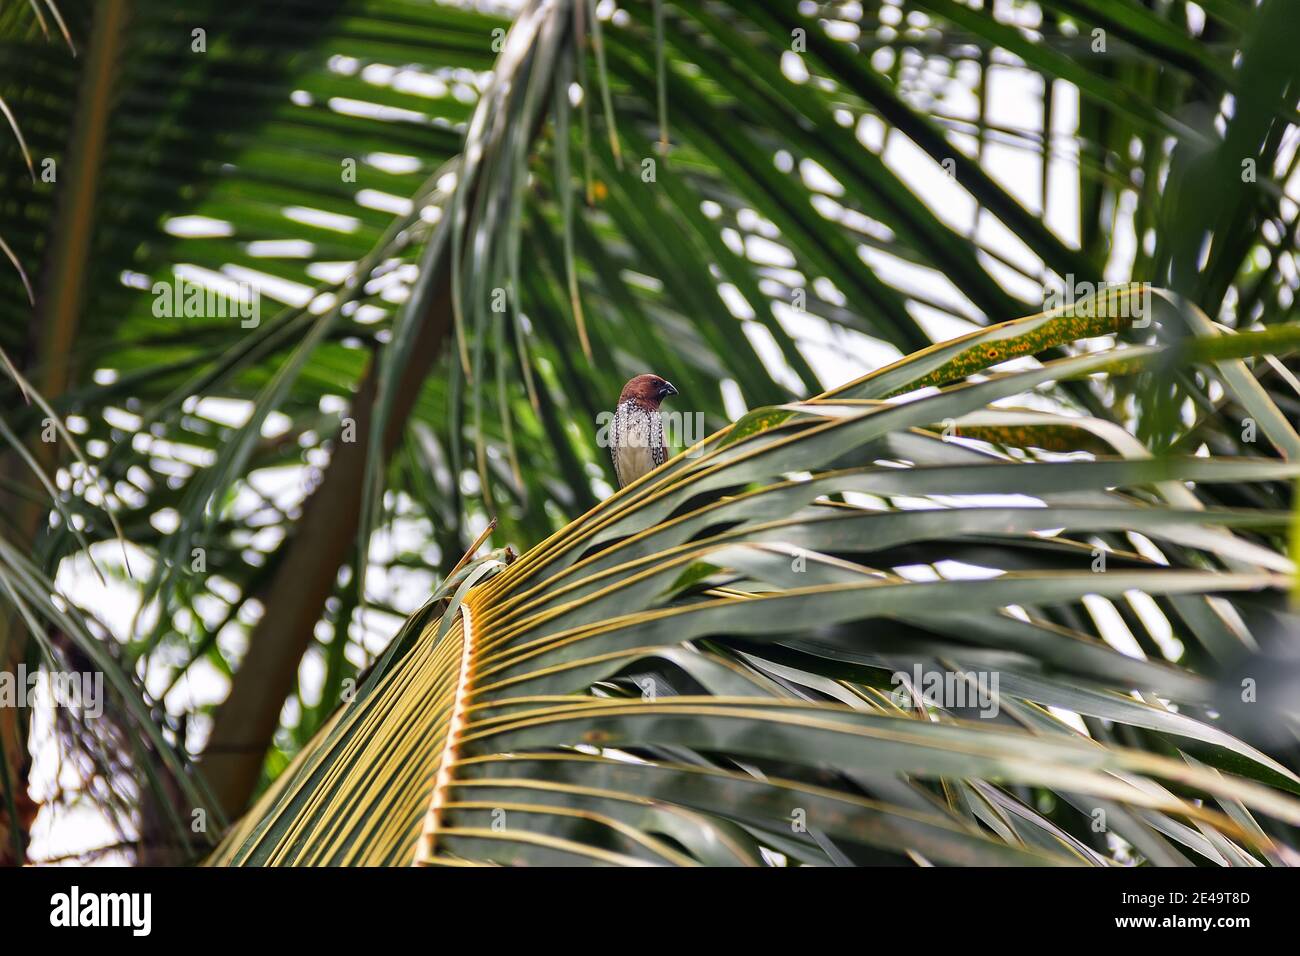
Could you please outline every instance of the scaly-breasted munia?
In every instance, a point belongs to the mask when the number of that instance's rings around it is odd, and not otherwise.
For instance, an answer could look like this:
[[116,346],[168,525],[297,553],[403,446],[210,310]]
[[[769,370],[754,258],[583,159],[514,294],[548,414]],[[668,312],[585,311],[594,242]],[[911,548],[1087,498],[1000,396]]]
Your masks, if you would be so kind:
[[627,486],[665,461],[667,456],[660,404],[665,397],[677,394],[676,388],[659,376],[652,374],[640,374],[628,381],[621,392],[610,432],[611,455],[616,476],[620,487]]

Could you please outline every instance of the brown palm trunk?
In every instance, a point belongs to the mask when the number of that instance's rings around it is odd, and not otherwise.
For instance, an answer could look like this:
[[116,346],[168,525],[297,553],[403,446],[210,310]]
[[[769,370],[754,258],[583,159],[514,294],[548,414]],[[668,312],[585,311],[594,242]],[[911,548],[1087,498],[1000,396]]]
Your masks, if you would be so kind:
[[[49,400],[64,392],[71,373],[72,350],[85,290],[85,275],[93,233],[101,169],[124,32],[129,12],[129,0],[101,0],[96,7],[67,154],[58,178],[62,185],[26,355],[20,359],[34,385]],[[0,801],[0,863],[21,863],[18,853],[37,811],[26,790],[31,761],[27,749],[27,716],[23,708],[0,708],[0,757],[5,763],[0,779],[11,790]],[[16,612],[0,614],[0,669],[12,673],[29,657],[29,635]],[[49,508],[25,499],[15,509],[14,523],[22,541],[34,542],[43,531]],[[34,488],[37,495],[44,494],[22,463],[10,457],[3,466],[4,475]],[[46,471],[57,465],[57,445],[34,440],[31,453]],[[9,814],[11,800],[17,811],[16,832]]]
[[[253,794],[283,706],[341,568],[353,550],[360,523],[366,456],[378,384],[379,356],[374,357],[353,403],[356,441],[337,444],[323,480],[306,503],[294,537],[284,545],[284,554],[264,598],[266,612],[251,633],[248,653],[233,678],[231,693],[216,712],[212,733],[199,764],[224,813],[232,819],[243,811]],[[451,243],[447,243],[438,262],[435,286],[404,367],[382,440],[382,457],[385,465],[397,446],[424,381],[454,329],[451,295]],[[549,97],[543,97],[528,134],[535,140],[544,120]],[[570,5],[556,5],[563,31],[571,30]],[[478,197],[476,180],[466,203],[471,209]]]

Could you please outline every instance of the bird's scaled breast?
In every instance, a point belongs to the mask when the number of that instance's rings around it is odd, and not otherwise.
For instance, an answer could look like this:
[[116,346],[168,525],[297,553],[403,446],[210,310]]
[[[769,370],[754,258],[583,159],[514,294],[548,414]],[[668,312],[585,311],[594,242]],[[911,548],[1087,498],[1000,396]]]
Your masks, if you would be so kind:
[[612,431],[611,451],[616,474],[621,485],[625,485],[644,475],[663,461],[663,437],[662,424],[658,413],[647,410],[632,402],[625,402],[617,408]]

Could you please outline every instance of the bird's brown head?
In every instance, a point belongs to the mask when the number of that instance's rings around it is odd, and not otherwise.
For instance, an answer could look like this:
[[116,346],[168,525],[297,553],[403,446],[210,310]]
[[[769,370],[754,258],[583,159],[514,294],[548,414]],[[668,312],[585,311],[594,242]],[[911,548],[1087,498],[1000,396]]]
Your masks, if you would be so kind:
[[677,394],[677,389],[670,383],[659,376],[647,373],[635,376],[626,383],[619,397],[620,404],[630,399],[635,399],[657,409],[663,399],[669,396]]

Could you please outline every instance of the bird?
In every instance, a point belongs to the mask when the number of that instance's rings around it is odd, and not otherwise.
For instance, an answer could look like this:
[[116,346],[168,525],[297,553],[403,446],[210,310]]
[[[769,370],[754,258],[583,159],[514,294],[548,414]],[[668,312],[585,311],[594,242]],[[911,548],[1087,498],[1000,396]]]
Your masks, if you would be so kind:
[[647,373],[634,376],[625,384],[619,397],[609,435],[612,462],[620,488],[625,487],[663,463],[667,458],[660,404],[666,397],[678,394],[677,389],[658,375]]

